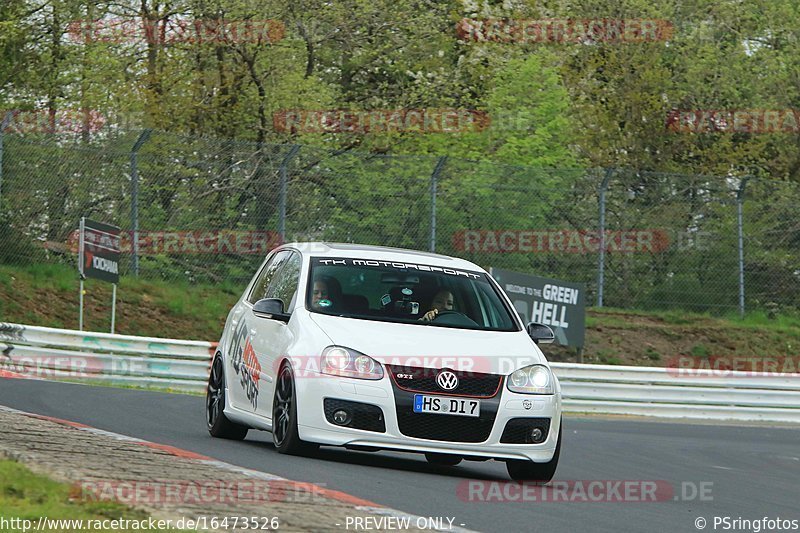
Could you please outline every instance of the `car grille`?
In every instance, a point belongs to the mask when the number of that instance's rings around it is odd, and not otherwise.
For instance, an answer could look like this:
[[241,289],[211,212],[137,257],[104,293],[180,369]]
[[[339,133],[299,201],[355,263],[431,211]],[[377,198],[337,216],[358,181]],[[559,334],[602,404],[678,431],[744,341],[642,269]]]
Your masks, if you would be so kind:
[[550,426],[551,418],[513,418],[507,422],[500,440],[501,443],[522,444],[531,444],[530,434],[533,429],[537,427],[541,429],[544,435],[542,442],[546,441]]
[[[488,398],[495,396],[499,390],[503,379],[503,375],[450,370],[458,377],[458,386],[452,390],[444,390],[436,383],[436,378],[441,370],[432,368],[416,367],[408,367],[392,365],[387,367],[390,373],[393,384],[404,390],[415,392],[432,393],[443,395],[451,395],[463,397]],[[397,377],[401,373],[404,377]]]
[[[380,407],[369,404],[336,399],[326,398],[324,404],[325,418],[332,424],[343,427],[383,433],[386,431],[383,413]],[[333,418],[333,413],[339,409],[343,409],[352,415],[350,422],[342,426],[334,423]]]
[[[395,400],[398,429],[403,435],[416,438],[440,441],[470,443],[478,443],[486,441],[491,433],[499,407],[500,395],[496,394],[488,398],[481,399],[480,417],[471,417],[445,414],[415,413],[413,409],[415,393],[401,388],[393,378],[391,381]],[[431,395],[441,395],[441,391],[437,390]],[[392,370],[394,377],[395,366]]]
[[496,412],[487,416],[482,414],[480,418],[475,418],[462,416],[419,413],[414,413],[410,406],[406,409],[397,408],[397,415],[400,432],[407,436],[431,440],[472,443],[486,442],[490,434],[495,420]]

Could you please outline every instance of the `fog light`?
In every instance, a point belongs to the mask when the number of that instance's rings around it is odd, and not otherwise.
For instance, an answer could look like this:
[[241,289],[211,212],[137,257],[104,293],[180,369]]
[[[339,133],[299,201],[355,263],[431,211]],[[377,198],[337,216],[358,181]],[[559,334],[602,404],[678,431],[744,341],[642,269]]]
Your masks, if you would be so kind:
[[333,421],[338,425],[345,425],[350,422],[350,417],[347,411],[341,409],[333,412]]
[[541,429],[537,427],[532,430],[530,436],[533,443],[539,443],[543,440],[543,436],[544,436],[543,432]]

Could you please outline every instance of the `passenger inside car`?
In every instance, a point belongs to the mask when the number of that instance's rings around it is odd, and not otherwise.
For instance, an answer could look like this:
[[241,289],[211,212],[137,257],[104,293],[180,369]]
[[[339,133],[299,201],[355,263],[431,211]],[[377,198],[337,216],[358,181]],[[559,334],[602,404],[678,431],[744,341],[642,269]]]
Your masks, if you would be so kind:
[[320,276],[314,280],[312,294],[311,307],[315,310],[324,310],[329,311],[336,307],[341,305],[342,295],[340,286],[338,282],[335,278],[328,276]]

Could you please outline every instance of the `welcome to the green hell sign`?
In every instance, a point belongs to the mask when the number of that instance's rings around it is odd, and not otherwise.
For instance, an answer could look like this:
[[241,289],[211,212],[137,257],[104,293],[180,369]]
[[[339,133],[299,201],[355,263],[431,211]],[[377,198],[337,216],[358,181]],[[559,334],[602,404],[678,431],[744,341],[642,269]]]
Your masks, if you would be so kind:
[[585,334],[585,287],[580,284],[497,269],[492,269],[492,274],[510,298],[515,308],[525,322],[538,322],[552,327],[558,344],[573,346],[583,346]]

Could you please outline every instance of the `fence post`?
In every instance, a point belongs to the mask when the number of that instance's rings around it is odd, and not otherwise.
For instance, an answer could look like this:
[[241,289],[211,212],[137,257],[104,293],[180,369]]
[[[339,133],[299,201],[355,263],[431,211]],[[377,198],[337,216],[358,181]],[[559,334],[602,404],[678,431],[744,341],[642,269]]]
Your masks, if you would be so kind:
[[6,129],[10,123],[14,115],[14,111],[8,111],[5,115],[0,126],[0,209],[2,209],[2,192],[3,170],[4,133]]
[[152,132],[152,129],[144,129],[139,136],[132,149],[130,156],[131,190],[131,207],[132,229],[133,233],[132,238],[132,268],[134,276],[138,278],[139,272],[139,229],[138,200],[139,180],[137,162],[137,154],[143,145],[149,138]]
[[613,168],[607,168],[605,175],[599,189],[599,232],[600,236],[598,266],[598,272],[597,307],[603,307],[604,279],[605,247],[606,245],[605,238],[605,222],[606,200],[606,193],[609,182],[613,174]]
[[740,318],[744,318],[745,310],[745,292],[744,269],[744,256],[743,233],[743,206],[745,189],[747,182],[750,178],[749,176],[744,176],[736,193],[737,201],[737,222],[738,244],[738,266],[739,288],[739,310]]
[[429,252],[436,252],[436,229],[437,221],[436,216],[437,212],[437,208],[436,204],[438,191],[438,178],[447,162],[448,156],[442,156],[438,158],[437,163],[431,175],[430,193],[431,197],[430,231]]
[[279,174],[280,183],[279,186],[279,212],[278,229],[280,242],[284,243],[286,239],[285,233],[287,201],[288,177],[287,172],[289,162],[297,153],[300,149],[300,145],[292,145],[290,149],[280,165]]

